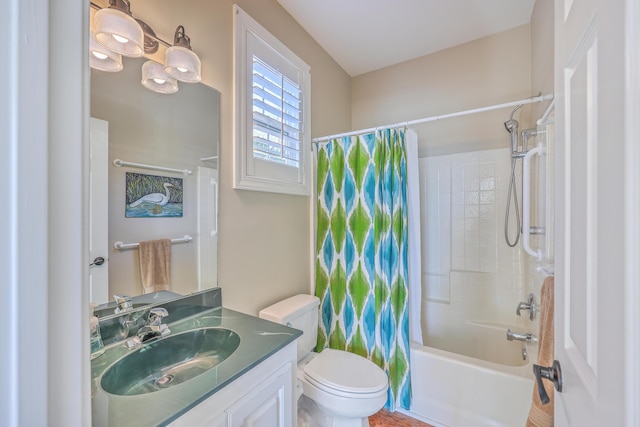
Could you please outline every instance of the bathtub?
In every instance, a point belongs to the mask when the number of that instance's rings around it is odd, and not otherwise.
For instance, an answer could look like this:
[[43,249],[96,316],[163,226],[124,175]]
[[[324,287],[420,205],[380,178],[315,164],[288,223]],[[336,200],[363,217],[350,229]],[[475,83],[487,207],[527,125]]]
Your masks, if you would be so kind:
[[[525,425],[530,405],[533,388],[533,378],[530,359],[522,360],[520,343],[506,341],[506,327],[502,325],[474,322],[469,322],[469,330],[473,332],[475,340],[463,340],[471,344],[467,346],[470,353],[478,354],[478,341],[483,341],[482,346],[487,351],[479,351],[483,359],[413,343],[410,351],[412,393],[412,403],[410,411],[401,411],[408,415],[438,427],[519,427]],[[484,359],[491,359],[492,354],[498,354],[501,363]]]

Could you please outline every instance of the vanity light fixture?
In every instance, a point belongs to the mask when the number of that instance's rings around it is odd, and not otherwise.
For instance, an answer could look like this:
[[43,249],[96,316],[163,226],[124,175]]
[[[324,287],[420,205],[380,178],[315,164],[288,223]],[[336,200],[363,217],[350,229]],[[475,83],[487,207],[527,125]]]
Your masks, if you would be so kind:
[[159,44],[164,46],[164,65],[153,60],[147,61],[142,68],[142,84],[146,88],[159,93],[171,94],[178,91],[178,81],[193,83],[201,81],[201,62],[197,54],[191,50],[190,39],[185,32],[184,26],[179,25],[175,32],[173,46],[157,37],[154,31],[143,21],[133,17],[131,13],[129,0],[109,0],[109,7],[103,7],[91,1],[91,7],[97,10],[93,18],[90,46],[90,67],[103,71],[116,72],[123,69],[122,56],[156,58],[153,54],[159,50]]
[[93,68],[108,72],[117,72],[123,70],[122,56],[118,53],[112,51],[99,44],[95,38],[95,34],[91,32],[90,43],[90,66]]
[[185,32],[184,26],[179,25],[175,31],[174,40],[174,45],[168,48],[165,53],[165,60],[164,67],[167,74],[177,80],[189,83],[195,83],[201,81],[201,62],[198,56],[191,50],[190,39]]
[[166,94],[172,94],[178,91],[178,83],[175,79],[167,75],[163,66],[163,65],[151,60],[144,62],[142,69],[142,85],[146,88],[155,92]]
[[109,7],[101,9],[96,12],[94,19],[94,31],[97,41],[111,51],[130,57],[140,57],[144,55],[144,33],[142,28],[132,16],[130,9],[130,4],[128,0],[109,0]]

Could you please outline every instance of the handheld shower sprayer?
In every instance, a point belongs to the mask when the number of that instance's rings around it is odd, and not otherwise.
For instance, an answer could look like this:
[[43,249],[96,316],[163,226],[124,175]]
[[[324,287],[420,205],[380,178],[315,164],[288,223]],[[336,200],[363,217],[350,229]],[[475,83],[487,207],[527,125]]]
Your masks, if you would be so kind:
[[[506,242],[509,247],[515,247],[519,241],[521,228],[520,212],[516,185],[515,170],[518,151],[519,129],[519,122],[513,118],[515,112],[519,110],[523,105],[522,104],[515,107],[511,114],[509,119],[504,123],[505,129],[510,133],[511,172],[506,207],[504,227],[504,234]],[[515,212],[516,226],[516,233],[515,238],[512,242],[509,235],[509,221],[511,213],[511,206],[512,200]]]
[[510,134],[510,143],[511,155],[517,153],[518,149],[518,133],[519,125],[518,121],[513,118],[515,112],[519,110],[524,105],[520,104],[521,105],[516,106],[512,112],[509,119],[504,124],[505,128]]

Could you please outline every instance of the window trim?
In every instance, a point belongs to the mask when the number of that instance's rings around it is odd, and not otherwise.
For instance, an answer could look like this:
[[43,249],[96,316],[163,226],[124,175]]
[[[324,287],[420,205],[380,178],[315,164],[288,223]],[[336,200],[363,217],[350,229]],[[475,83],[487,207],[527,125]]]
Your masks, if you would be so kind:
[[[311,187],[311,136],[310,113],[310,67],[294,53],[239,7],[234,4],[234,158],[233,187],[237,189],[309,196]],[[252,77],[252,61],[248,62],[248,36],[253,37],[263,42],[297,68],[301,72],[302,92],[302,132],[298,179],[287,179],[281,174],[258,173],[254,166],[253,147],[253,135],[249,133],[249,124],[253,124],[253,103],[249,103],[249,97],[247,79]],[[269,168],[287,170],[291,171],[292,167],[264,161],[269,164]]]

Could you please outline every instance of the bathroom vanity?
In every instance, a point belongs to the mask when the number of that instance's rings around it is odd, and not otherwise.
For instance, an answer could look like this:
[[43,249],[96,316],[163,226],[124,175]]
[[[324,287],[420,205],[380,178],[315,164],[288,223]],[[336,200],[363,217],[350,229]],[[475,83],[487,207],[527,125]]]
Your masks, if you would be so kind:
[[295,383],[291,384],[291,378],[295,376],[295,364],[291,364],[291,356],[295,360],[296,350],[295,344],[290,344],[237,379],[220,391],[214,394],[169,424],[170,427],[236,427],[250,425],[262,425],[286,427],[295,425],[293,421],[296,417],[295,392]]
[[[104,354],[92,360],[92,426],[190,426],[237,426],[251,424],[288,427],[295,424],[296,410],[295,397],[296,339],[301,335],[300,331],[221,307],[197,307],[199,312],[171,322],[171,312],[190,314],[190,305],[177,300],[163,305],[169,312],[166,323],[172,331],[169,335],[146,342],[131,350],[125,347],[122,341],[107,345]],[[167,365],[174,363],[171,359],[176,352],[189,352],[190,347],[203,345],[202,331],[227,337],[223,340],[214,340],[208,354],[225,353],[221,362],[198,373],[171,383],[172,376],[166,375],[155,364],[162,363],[165,357]],[[157,370],[143,386],[129,386],[128,382],[135,383],[141,369]],[[154,351],[169,346],[176,346],[154,359]],[[127,367],[127,363],[139,359],[135,368]],[[181,363],[185,365],[190,362],[188,355]],[[223,347],[228,347],[230,341],[233,345],[228,352]]]

